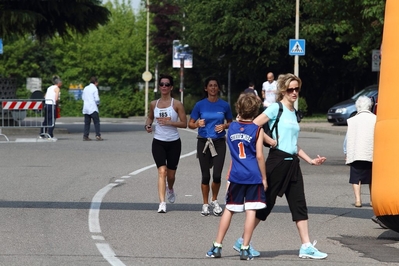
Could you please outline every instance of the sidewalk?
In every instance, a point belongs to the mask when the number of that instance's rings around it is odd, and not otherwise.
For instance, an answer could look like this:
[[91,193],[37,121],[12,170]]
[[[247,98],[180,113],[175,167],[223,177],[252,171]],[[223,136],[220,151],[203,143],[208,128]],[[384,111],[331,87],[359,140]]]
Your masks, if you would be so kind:
[[345,135],[347,130],[347,126],[335,125],[332,124],[327,122],[301,122],[300,125],[301,131],[312,132],[325,133],[339,135]]
[[[301,131],[311,132],[324,133],[339,135],[345,135],[347,130],[347,126],[337,126],[327,122],[310,122],[302,121],[300,124]],[[68,129],[62,124],[74,124],[79,123],[83,124],[83,117],[62,117],[56,120],[56,126],[53,133],[57,134],[69,134]],[[146,119],[142,116],[136,116],[138,117],[120,118],[104,118],[100,117],[100,123],[105,124],[119,123],[128,124],[144,124]],[[7,135],[18,134],[34,134],[34,135],[40,131],[39,128],[23,127],[23,121],[21,127],[9,127],[2,128],[2,133]]]

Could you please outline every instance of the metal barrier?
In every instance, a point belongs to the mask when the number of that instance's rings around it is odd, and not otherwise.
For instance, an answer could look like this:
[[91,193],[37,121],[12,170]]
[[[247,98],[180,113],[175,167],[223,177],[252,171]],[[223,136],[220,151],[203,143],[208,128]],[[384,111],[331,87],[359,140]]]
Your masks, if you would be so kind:
[[[43,125],[44,118],[48,121],[47,113],[44,109],[44,99],[40,100],[24,99],[4,99],[0,101],[1,105],[1,111],[2,115],[0,129],[0,136],[4,136],[7,141],[9,141],[9,139],[6,135],[2,133],[2,128],[42,128],[46,129],[54,126],[55,122],[55,116],[52,120],[52,125]],[[48,133],[41,134],[46,139],[51,139]],[[52,109],[52,113],[55,114],[55,105],[49,105]],[[38,139],[42,139],[39,135]]]

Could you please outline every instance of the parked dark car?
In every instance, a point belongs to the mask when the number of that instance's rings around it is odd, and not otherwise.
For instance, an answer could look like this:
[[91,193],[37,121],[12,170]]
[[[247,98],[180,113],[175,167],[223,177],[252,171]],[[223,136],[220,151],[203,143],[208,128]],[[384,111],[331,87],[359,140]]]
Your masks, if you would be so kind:
[[[378,96],[378,85],[371,85],[362,90],[353,96],[349,99],[339,103],[335,105],[328,110],[327,117],[328,122],[339,125],[343,125],[347,124],[347,119],[357,114],[357,112],[355,104],[356,100],[361,96],[367,96],[371,98],[374,104]],[[371,109],[374,110],[374,108]]]

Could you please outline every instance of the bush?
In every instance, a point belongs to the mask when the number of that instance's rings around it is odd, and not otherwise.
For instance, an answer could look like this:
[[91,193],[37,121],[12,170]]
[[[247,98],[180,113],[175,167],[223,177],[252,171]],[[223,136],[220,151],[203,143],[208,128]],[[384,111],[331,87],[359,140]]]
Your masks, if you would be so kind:
[[298,110],[302,112],[303,115],[306,115],[308,110],[308,106],[306,102],[306,99],[302,97],[299,97],[298,104]]
[[61,94],[60,106],[61,112],[61,117],[78,117],[83,116],[82,111],[83,105],[83,101],[81,100],[75,100],[74,96],[68,92],[67,92],[62,91]]
[[191,114],[191,112],[194,107],[194,106],[201,98],[197,96],[194,96],[190,94],[186,95],[183,100],[183,106],[184,104],[185,111],[187,115]]

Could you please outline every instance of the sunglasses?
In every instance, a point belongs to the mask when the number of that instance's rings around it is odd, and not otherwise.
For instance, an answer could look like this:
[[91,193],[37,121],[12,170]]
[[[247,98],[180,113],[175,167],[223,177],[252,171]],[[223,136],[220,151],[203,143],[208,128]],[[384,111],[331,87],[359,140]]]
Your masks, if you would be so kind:
[[172,85],[169,83],[161,83],[163,82],[159,83],[159,85],[160,87],[165,86],[165,87],[169,87]]
[[287,93],[292,93],[295,89],[295,93],[296,91],[297,93],[301,90],[300,89],[299,87],[294,87],[296,88],[289,88],[285,91],[287,91]]

